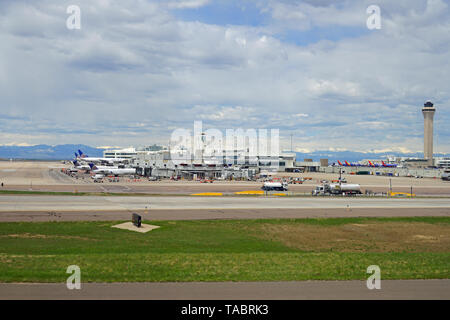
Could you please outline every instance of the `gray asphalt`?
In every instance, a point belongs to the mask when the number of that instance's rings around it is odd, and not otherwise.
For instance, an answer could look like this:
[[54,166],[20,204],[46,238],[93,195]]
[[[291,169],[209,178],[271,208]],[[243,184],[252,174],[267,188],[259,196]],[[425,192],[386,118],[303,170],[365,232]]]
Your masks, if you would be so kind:
[[9,212],[0,212],[0,222],[36,222],[59,221],[114,221],[131,220],[131,212],[140,214],[144,221],[161,220],[200,220],[223,219],[290,219],[313,218],[332,218],[355,217],[399,217],[450,216],[450,208],[360,208],[356,209],[351,209],[182,209],[161,209],[139,210],[129,211],[125,210],[113,211],[73,211],[67,212],[59,211]]
[[93,283],[81,284],[81,290],[68,290],[64,284],[0,284],[0,300],[13,299],[33,299],[48,300],[71,299],[106,299],[165,300],[291,300],[314,300],[318,299],[335,300],[354,300],[403,299],[412,300],[417,299],[450,300],[450,280],[445,280],[381,280],[381,290],[368,290],[365,281],[312,281],[290,282],[227,282],[219,283],[215,282],[207,283],[192,282],[188,283],[117,283],[107,284]]
[[134,210],[157,209],[314,209],[318,208],[327,209],[380,208],[450,208],[450,199],[446,198],[433,199],[429,198],[403,199],[381,198],[311,198],[291,197],[287,198],[279,197],[211,197],[181,196],[176,197],[164,196],[147,197],[143,196],[137,197],[125,197],[83,196],[7,195],[1,195],[0,200],[0,211],[4,212],[19,211],[31,212],[36,211],[80,211],[103,210]]

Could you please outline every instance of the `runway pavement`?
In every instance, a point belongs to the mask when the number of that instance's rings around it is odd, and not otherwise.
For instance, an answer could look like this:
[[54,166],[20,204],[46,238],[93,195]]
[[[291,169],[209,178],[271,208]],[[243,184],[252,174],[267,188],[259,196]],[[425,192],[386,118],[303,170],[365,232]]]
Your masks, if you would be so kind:
[[[367,209],[358,209],[196,209],[176,210],[164,209],[140,210],[132,211],[141,215],[144,221],[179,220],[201,220],[224,219],[289,219],[312,218],[332,218],[355,217],[399,217],[450,216],[450,208],[415,208],[407,209],[403,208],[393,209],[388,208],[376,209]],[[28,212],[0,212],[0,222],[37,222],[60,221],[117,221],[130,220],[131,211],[72,211],[68,212],[54,211]]]
[[82,211],[129,210],[162,209],[180,210],[189,209],[338,209],[379,208],[450,208],[450,199],[442,198],[434,199],[426,198],[404,199],[382,198],[348,198],[290,197],[211,197],[181,196],[176,197],[164,196],[144,197],[146,196],[128,197],[106,196],[58,196],[36,195],[1,195],[0,200],[0,212],[6,212],[61,211]]
[[144,220],[184,220],[207,219],[250,219],[273,218],[315,218],[338,217],[391,217],[414,216],[450,216],[450,199],[394,199],[380,198],[376,199],[360,198],[320,198],[238,197],[168,197],[113,197],[91,196],[52,196],[2,195],[0,199],[0,222],[32,221],[109,221],[128,220],[132,211],[141,214]]
[[[74,180],[72,183],[60,184],[48,184],[46,185],[33,183],[25,184],[6,184],[1,190],[14,190],[29,191],[30,189],[34,191],[59,192],[99,192],[122,193],[168,194],[188,194],[206,192],[215,192],[232,193],[241,191],[256,190],[260,190],[262,182],[217,182],[210,184],[195,182],[155,182],[151,183],[147,182],[127,183],[95,183],[78,181]],[[418,195],[441,196],[450,196],[450,183],[443,184],[439,180],[436,185],[413,185],[413,193]],[[300,185],[289,185],[289,192],[298,193],[310,194],[316,185],[321,184],[317,182]],[[380,185],[363,185],[361,187],[364,193],[366,189],[376,193],[386,193],[389,189],[388,185],[384,186]],[[394,184],[392,191],[410,193],[412,186],[404,184]]]
[[108,284],[94,283],[81,284],[81,290],[68,290],[65,284],[0,284],[0,300],[13,299],[34,299],[49,300],[72,299],[109,299],[160,300],[298,300],[314,300],[318,299],[337,300],[417,299],[434,300],[450,300],[450,280],[444,279],[442,280],[381,280],[381,290],[368,290],[365,281],[307,281],[285,282],[230,282],[146,283],[112,283]]

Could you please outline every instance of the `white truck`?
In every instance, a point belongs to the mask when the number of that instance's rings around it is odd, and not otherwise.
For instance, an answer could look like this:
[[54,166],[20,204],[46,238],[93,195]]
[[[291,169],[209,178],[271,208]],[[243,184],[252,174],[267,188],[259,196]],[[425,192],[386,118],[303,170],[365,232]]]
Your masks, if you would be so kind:
[[103,183],[103,181],[104,175],[100,174],[94,174],[96,175],[92,175],[91,178],[93,179],[94,183]]
[[283,183],[279,182],[265,182],[263,185],[262,190],[267,191],[287,191],[288,189],[288,184],[284,182]]
[[312,191],[312,195],[314,196],[325,195],[350,195],[361,194],[361,188],[359,184],[336,183],[334,184],[323,184],[319,186],[315,186],[317,187]]

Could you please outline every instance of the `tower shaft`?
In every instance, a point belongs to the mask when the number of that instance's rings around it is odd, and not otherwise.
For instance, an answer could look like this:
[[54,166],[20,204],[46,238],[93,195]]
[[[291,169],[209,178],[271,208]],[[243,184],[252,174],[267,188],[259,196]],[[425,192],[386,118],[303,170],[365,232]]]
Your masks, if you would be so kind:
[[424,158],[429,161],[429,165],[433,165],[433,129],[434,115],[436,110],[431,102],[427,102],[422,110],[424,118]]

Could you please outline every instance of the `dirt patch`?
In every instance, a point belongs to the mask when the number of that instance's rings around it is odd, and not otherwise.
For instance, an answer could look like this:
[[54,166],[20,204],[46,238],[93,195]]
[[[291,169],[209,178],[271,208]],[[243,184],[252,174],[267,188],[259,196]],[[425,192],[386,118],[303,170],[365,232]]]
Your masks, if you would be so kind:
[[425,241],[430,242],[428,241],[435,242],[440,240],[440,236],[434,236],[418,235],[414,235],[413,238],[413,240],[420,241]]
[[7,264],[7,263],[11,263],[12,261],[8,255],[0,253],[0,263]]
[[307,251],[370,252],[450,252],[450,226],[442,224],[389,222],[374,222],[366,224],[350,224],[335,226],[326,226],[302,224],[264,224],[257,226],[253,234],[259,238],[280,242],[289,247]]

